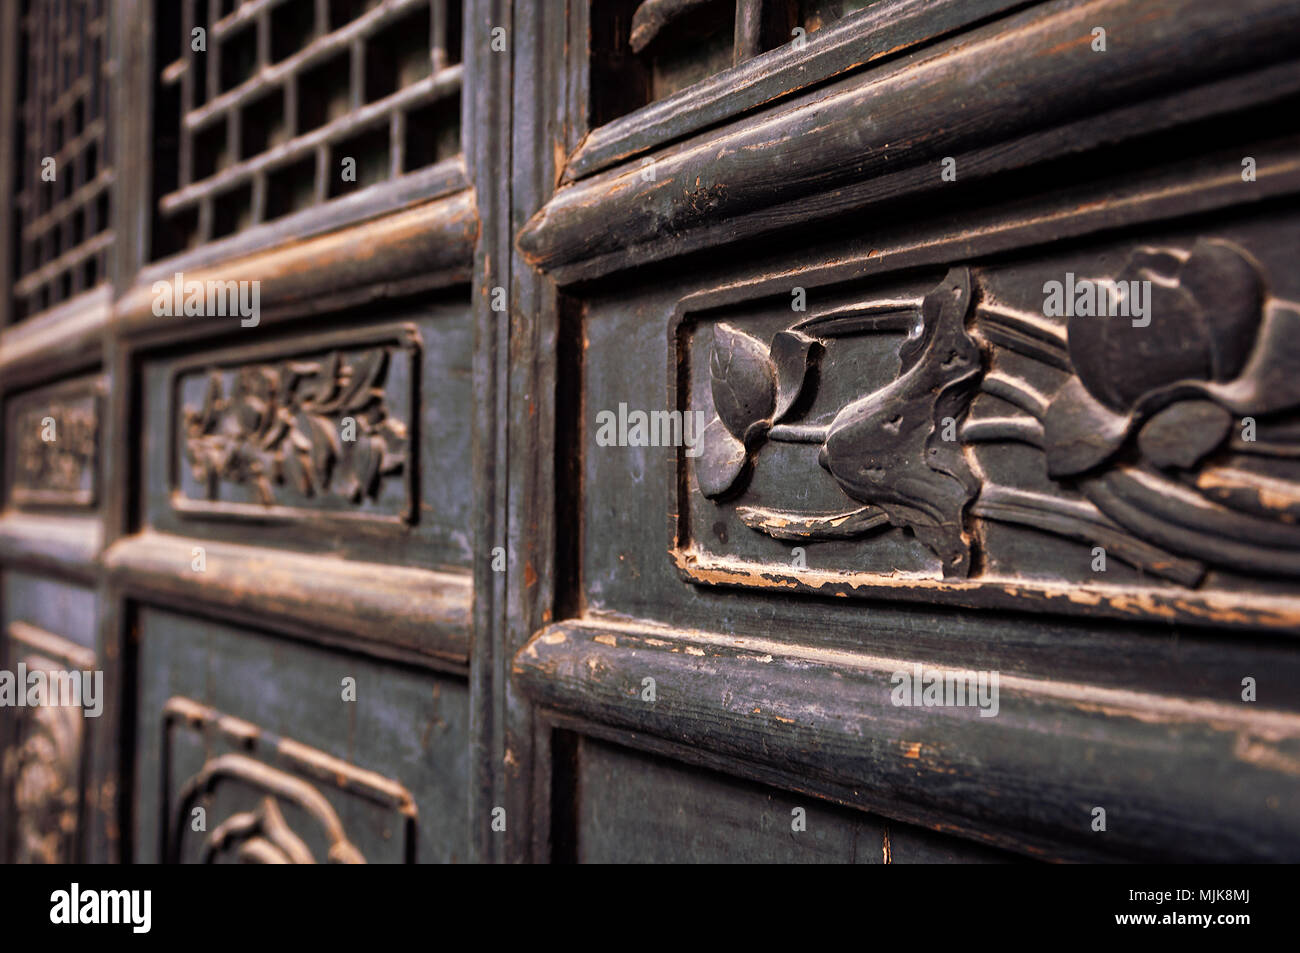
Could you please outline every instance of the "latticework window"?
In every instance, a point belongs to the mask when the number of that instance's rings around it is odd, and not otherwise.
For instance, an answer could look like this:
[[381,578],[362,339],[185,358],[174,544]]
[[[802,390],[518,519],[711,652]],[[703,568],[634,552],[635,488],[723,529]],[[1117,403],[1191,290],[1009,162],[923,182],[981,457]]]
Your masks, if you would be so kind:
[[14,269],[13,310],[16,320],[35,314],[108,280],[107,252],[113,240],[109,206],[113,172],[108,163],[109,127],[109,88],[106,52],[108,41],[108,0],[23,0],[20,18],[15,135]]
[[181,251],[431,166],[459,152],[461,0],[183,0],[158,6],[158,79],[155,139],[155,193],[154,258]]
[[875,0],[595,0],[591,9],[590,50],[592,72],[590,118],[593,127],[671,95],[757,55],[792,42],[799,27],[805,37],[871,4]]

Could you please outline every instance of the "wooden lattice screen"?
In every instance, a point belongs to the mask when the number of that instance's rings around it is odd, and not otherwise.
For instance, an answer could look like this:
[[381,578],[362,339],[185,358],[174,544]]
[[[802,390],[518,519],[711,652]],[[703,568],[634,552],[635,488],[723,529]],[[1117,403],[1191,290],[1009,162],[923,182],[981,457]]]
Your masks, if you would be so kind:
[[13,310],[15,321],[31,316],[106,281],[107,253],[114,239],[110,219],[110,189],[114,173],[107,160],[110,125],[108,121],[107,0],[24,0],[21,11],[17,76],[18,88],[14,231],[14,267]]
[[790,44],[839,22],[846,16],[871,5],[876,0],[596,0],[591,7],[589,50],[591,58],[590,119],[595,127],[668,97],[766,52]]
[[[155,134],[155,258],[190,248],[438,163],[459,152],[459,108],[462,85],[460,0],[186,0],[158,6],[158,103]],[[344,165],[347,158],[355,161],[354,177]]]

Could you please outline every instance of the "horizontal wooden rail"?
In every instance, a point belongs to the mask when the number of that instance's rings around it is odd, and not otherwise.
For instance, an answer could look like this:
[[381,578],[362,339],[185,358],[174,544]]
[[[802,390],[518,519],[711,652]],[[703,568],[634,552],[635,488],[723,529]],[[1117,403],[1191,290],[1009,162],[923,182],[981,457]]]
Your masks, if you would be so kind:
[[[855,650],[794,645],[769,639],[591,619],[556,623],[540,631],[514,658],[514,681],[533,701],[564,715],[672,745],[734,770],[749,764],[754,777],[1012,849],[1077,859],[1099,856],[1164,859],[1291,861],[1300,860],[1300,714],[1261,707],[999,673],[997,714],[986,718],[977,707],[895,706],[895,672],[914,673],[914,661]],[[1106,809],[1107,831],[1092,831],[1093,808]],[[655,679],[655,701],[643,700],[646,677]],[[934,669],[962,671],[950,662]]]
[[164,262],[151,267],[117,303],[112,325],[119,334],[169,334],[181,325],[230,319],[219,317],[160,318],[153,314],[154,281],[170,281],[175,270],[183,270],[186,281],[259,281],[261,307],[268,312],[298,306],[333,295],[394,285],[404,289],[443,287],[469,280],[478,221],[473,190],[466,190],[370,221],[256,253],[250,251],[220,262],[210,261],[187,267],[184,261]]
[[630,157],[788,97],[795,93],[970,25],[981,20],[1023,6],[1027,0],[886,0],[854,13],[810,37],[801,49],[787,44],[704,79],[683,90],[592,130],[565,164],[564,181],[573,182]]
[[61,372],[92,365],[100,361],[103,333],[108,324],[112,308],[112,290],[107,284],[100,286],[13,326],[0,330],[0,379],[6,389]]
[[74,517],[11,511],[0,517],[0,562],[7,566],[18,566],[47,572],[81,581],[94,581],[99,573],[98,559],[103,537],[101,522],[94,516]]
[[[963,190],[971,181],[1250,105],[1225,96],[1198,95],[1196,90],[1300,57],[1300,7],[1285,0],[1245,0],[1227,7],[1191,0],[1092,0],[1086,3],[1037,6],[874,70],[867,70],[748,119],[707,132],[655,154],[652,176],[638,163],[613,168],[562,189],[522,229],[516,243],[528,262],[566,284],[787,228],[792,222],[807,225],[905,196],[946,188]],[[1251,93],[1262,102],[1293,88],[1297,69]],[[947,184],[940,179],[940,159],[956,158],[958,181]],[[1110,39],[1105,53],[1092,50],[1093,29],[1103,25]]]
[[[388,646],[461,667],[468,664],[472,580],[470,574],[340,560],[335,558],[149,532],[119,540],[103,556],[110,580],[138,598],[180,603],[191,612],[206,606],[232,611],[254,623],[282,623],[314,638],[333,632],[332,644],[354,644],[359,647]],[[195,546],[203,548],[203,571],[194,569]]]

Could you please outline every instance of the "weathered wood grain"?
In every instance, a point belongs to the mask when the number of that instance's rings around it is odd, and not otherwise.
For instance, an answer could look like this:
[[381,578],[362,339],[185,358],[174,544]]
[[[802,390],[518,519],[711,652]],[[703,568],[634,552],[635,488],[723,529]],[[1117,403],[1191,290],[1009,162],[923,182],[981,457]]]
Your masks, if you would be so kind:
[[[362,292],[375,296],[407,293],[464,282],[469,276],[474,245],[479,228],[473,192],[465,191],[379,219],[365,226],[334,232],[258,255],[239,258],[185,274],[185,281],[259,281],[264,320],[275,321],[279,312],[294,313],[320,298]],[[169,325],[179,330],[197,324],[217,325],[230,319],[212,316],[180,319],[158,318],[153,312],[153,281],[141,281],[116,302],[112,324],[115,334],[127,337],[137,335],[166,336]]]
[[[460,671],[468,662],[469,624],[472,590],[468,575],[374,564],[147,532],[117,541],[103,557],[111,581],[137,598],[186,606],[207,605],[252,622],[272,622],[338,643],[341,637],[354,646],[400,649],[408,657]],[[195,547],[202,547],[206,569],[194,570]]]
[[[1300,11],[1281,0],[1250,0],[1229,10],[1190,0],[1096,0],[1087,4],[1035,8],[875,71],[868,71],[779,108],[700,136],[656,154],[653,177],[643,177],[641,166],[612,169],[561,190],[520,232],[517,241],[528,262],[566,283],[861,209],[886,200],[942,187],[939,160],[947,155],[957,160],[959,187],[981,176],[1142,134],[1170,124],[1153,105],[1232,74],[1262,68],[1300,53]],[[1092,27],[1104,23],[1113,40],[1105,54],[1090,50]],[[1201,94],[1192,103],[1204,117],[1224,109],[1222,98]],[[973,168],[967,157],[990,153],[995,159]],[[1067,136],[1051,138],[1053,128],[1071,128]]]
[[854,13],[821,32],[801,50],[787,44],[699,82],[682,91],[591,130],[564,165],[563,180],[568,184],[643,152],[790,97],[795,93],[882,59],[895,56],[923,42],[1024,5],[1022,0],[888,0]]
[[[972,842],[824,802],[800,792],[776,789],[578,734],[574,762],[574,820],[572,833],[557,843],[555,862],[604,863],[835,863],[866,864],[947,863],[1008,863],[1016,857]],[[792,830],[795,810],[802,810],[801,831]]]
[[[536,703],[596,722],[766,767],[796,781],[799,790],[827,790],[887,816],[933,824],[941,816],[945,828],[1035,853],[1064,857],[1107,855],[1134,859],[1293,860],[1300,856],[1300,717],[1291,712],[1002,673],[997,716],[983,718],[975,708],[896,707],[891,701],[893,672],[911,673],[915,660],[747,637],[590,620],[557,623],[542,630],[515,658],[513,677]],[[1106,808],[1107,832],[1091,831],[1092,809]],[[642,701],[645,677],[655,679],[656,701]]]

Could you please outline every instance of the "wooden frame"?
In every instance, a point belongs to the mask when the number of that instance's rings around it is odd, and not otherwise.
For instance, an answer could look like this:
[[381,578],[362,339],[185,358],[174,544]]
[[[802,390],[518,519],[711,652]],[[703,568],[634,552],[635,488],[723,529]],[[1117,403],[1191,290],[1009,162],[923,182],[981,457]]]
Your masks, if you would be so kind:
[[[95,656],[111,693],[88,760],[80,860],[137,860],[157,821],[137,769],[167,749],[142,708],[170,656],[154,656],[141,631],[154,613],[329,659],[358,658],[464,701],[464,760],[448,767],[466,798],[464,856],[480,863],[579,858],[573,804],[584,783],[583,738],[620,745],[629,764],[660,757],[930,831],[977,855],[986,848],[1047,860],[1286,860],[1300,856],[1295,779],[1300,729],[1300,601],[1284,579],[1180,589],[1014,574],[929,579],[848,565],[808,569],[725,552],[725,531],[690,524],[694,485],[681,448],[635,461],[603,485],[593,457],[592,412],[623,383],[672,411],[692,409],[690,328],[724,315],[739,327],[796,286],[815,296],[966,273],[978,297],[983,274],[1087,247],[1112,258],[1150,232],[1204,236],[1257,222],[1283,236],[1300,194],[1300,131],[1288,110],[1300,101],[1300,11],[1284,0],[1241,0],[1230,8],[1199,0],[880,0],[794,45],[766,50],[757,0],[738,2],[731,64],[682,90],[592,128],[592,38],[605,29],[588,1],[463,0],[462,54],[447,47],[456,0],[387,0],[334,31],[327,2],[312,3],[310,41],[276,60],[273,20],[288,3],[248,0],[208,24],[215,55],[156,63],[163,0],[111,0],[104,55],[116,62],[103,163],[111,201],[98,287],[15,323],[11,318],[12,211],[0,212],[0,437],[11,451],[11,403],[101,380],[97,492],[0,512],[0,568],[93,590],[99,615]],[[437,352],[424,329],[445,314],[457,323],[452,368],[473,399],[452,416],[470,448],[455,488],[464,558],[423,538],[438,501],[412,460],[401,476],[406,503],[370,514],[186,497],[180,474],[180,391],[191,373],[375,344],[401,349],[413,367],[402,393],[412,445],[444,420],[414,364]],[[342,114],[241,151],[242,113],[275,85],[296,118],[301,74],[344,52]],[[892,706],[891,675],[914,664],[1003,673],[1002,718]],[[239,339],[228,316],[155,317],[152,286],[179,272],[191,281],[260,281],[262,320]],[[367,84],[365,37],[412,12],[430,10],[428,75]],[[410,109],[460,97],[459,153],[408,171],[401,155]],[[334,145],[370,129],[388,137],[387,181],[333,199],[325,183]],[[164,713],[237,741],[259,717],[189,695]],[[305,159],[313,175],[309,208],[268,216],[272,174]],[[222,85],[221,39],[247,29],[253,75]],[[192,176],[198,135],[224,126],[232,163]],[[249,226],[220,236],[214,206],[226,191],[248,188]],[[293,740],[353,782],[371,783],[363,757]],[[1121,804],[1128,817],[1104,841],[1092,836],[1082,803]],[[374,787],[404,811],[428,793],[394,772]],[[196,247],[172,248],[156,226],[193,211]],[[0,62],[17,63],[14,7],[0,11]],[[0,129],[13,129],[18,78],[0,75]],[[175,170],[158,130],[170,103],[178,134]],[[1244,677],[1268,682],[1255,709],[1236,703]],[[1090,45],[1097,23],[1112,37],[1104,55]],[[647,673],[659,682],[657,703],[639,697]],[[157,416],[168,422],[149,447],[141,439]],[[0,163],[0,192],[16,190],[8,164]],[[1244,149],[1258,168],[1242,178]]]

